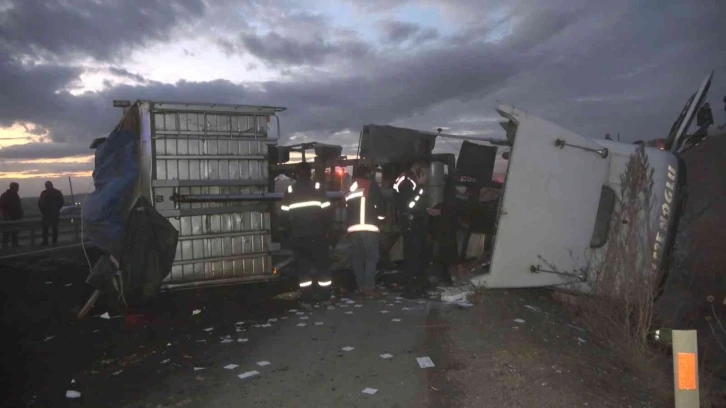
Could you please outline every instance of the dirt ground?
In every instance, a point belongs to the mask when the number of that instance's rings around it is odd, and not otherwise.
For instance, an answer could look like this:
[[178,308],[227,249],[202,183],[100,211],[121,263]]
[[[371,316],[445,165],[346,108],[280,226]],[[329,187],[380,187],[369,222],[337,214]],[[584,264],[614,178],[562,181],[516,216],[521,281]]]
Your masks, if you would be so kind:
[[[75,321],[71,310],[89,293],[83,282],[87,273],[70,259],[46,261],[34,260],[23,269],[2,268],[3,274],[14,277],[3,285],[5,330],[17,346],[3,348],[9,406],[205,407],[234,406],[242,399],[254,406],[299,406],[300,401],[317,406],[466,407],[661,407],[658,391],[647,381],[619,368],[602,348],[598,347],[546,290],[492,291],[480,293],[472,308],[462,309],[431,300],[402,312],[402,302],[389,295],[387,308],[403,316],[404,323],[391,326],[389,315],[378,313],[385,303],[362,301],[353,321],[339,309],[333,311],[313,310],[310,319],[326,319],[327,332],[298,339],[293,319],[278,321],[273,328],[249,333],[249,343],[226,345],[199,340],[218,338],[202,330],[212,326],[234,334],[234,321],[263,322],[270,317],[283,318],[297,302],[269,298],[282,288],[265,285],[200,290],[160,296],[154,303],[123,318],[101,319],[102,309],[92,310],[90,319]],[[233,358],[242,366],[265,358],[289,361],[285,366],[271,371],[265,380],[241,384],[230,380],[221,365]],[[332,347],[342,341],[353,343],[362,351],[389,350],[404,357],[385,365],[364,355],[336,355],[317,357],[323,344]],[[355,391],[362,380],[379,384],[380,392],[363,401]],[[313,374],[336,384],[324,393],[308,390]],[[437,367],[424,370],[409,362],[415,355],[431,356]],[[64,393],[70,389],[82,391],[83,399],[67,400]],[[197,374],[193,367],[206,368]]]

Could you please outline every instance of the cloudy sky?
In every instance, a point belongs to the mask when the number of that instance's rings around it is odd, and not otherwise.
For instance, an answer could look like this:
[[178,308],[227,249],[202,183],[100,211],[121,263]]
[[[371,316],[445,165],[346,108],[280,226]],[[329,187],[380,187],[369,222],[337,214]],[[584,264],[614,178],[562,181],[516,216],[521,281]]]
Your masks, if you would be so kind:
[[[590,138],[619,133],[625,141],[664,137],[685,102],[711,69],[717,70],[709,98],[718,123],[725,122],[722,99],[726,91],[726,53],[722,52],[726,29],[726,11],[717,0],[671,1],[491,0],[117,0],[0,0],[0,190],[12,180],[20,181],[22,195],[37,195],[44,179],[51,179],[67,193],[67,176],[73,177],[75,191],[85,191],[92,168],[90,141],[109,132],[119,118],[112,99],[139,99],[275,105],[289,108],[281,116],[284,141],[318,139],[353,148],[363,123],[390,124],[427,130],[443,127],[450,133],[501,136],[494,108],[499,101],[516,105]],[[460,142],[438,142],[440,151],[456,152]]]

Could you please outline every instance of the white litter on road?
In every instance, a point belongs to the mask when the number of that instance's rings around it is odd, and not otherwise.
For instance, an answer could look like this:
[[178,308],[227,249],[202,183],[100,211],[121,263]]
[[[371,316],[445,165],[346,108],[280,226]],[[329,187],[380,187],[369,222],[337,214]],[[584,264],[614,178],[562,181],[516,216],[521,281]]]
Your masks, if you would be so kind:
[[241,332],[245,332],[246,331],[245,329],[237,328],[236,327],[236,331],[237,333]]
[[280,318],[284,320],[289,318],[287,317],[289,316],[284,316]]
[[396,295],[395,300],[398,301],[403,300],[403,297],[397,296]]
[[362,304],[355,304],[354,306],[355,308],[359,308],[363,306]]
[[541,311],[536,307],[529,305],[524,305],[524,307],[534,311],[537,312]]
[[411,309],[407,307],[404,307],[400,310],[404,311],[408,311],[411,310]]
[[243,321],[239,321],[234,324],[236,325],[242,325],[246,323]]
[[51,284],[54,282],[50,281],[46,281],[45,284]]
[[393,355],[388,353],[383,353],[385,354],[380,354],[379,356],[384,359],[389,359],[393,357]]
[[201,313],[201,310],[200,309],[196,309],[192,311],[192,316],[196,315]]
[[228,344],[233,342],[233,340],[231,339],[225,339],[220,342],[223,344]]
[[307,316],[302,316],[301,315],[300,320],[306,320],[310,318]]
[[399,304],[402,303],[400,300],[395,300],[393,303]]
[[306,323],[299,323],[298,322],[297,327],[302,327],[306,326]]
[[389,313],[389,311],[387,310],[381,310],[381,313],[384,314]]
[[261,374],[257,371],[251,371],[241,374],[237,375],[240,379],[244,379],[255,376]]
[[[260,325],[260,327],[264,327],[267,328],[272,326],[271,324],[267,323],[265,324]],[[303,319],[305,318],[300,318]]]
[[401,319],[397,318],[395,318],[391,320],[393,321],[391,322],[401,322]]
[[334,310],[335,308],[336,307],[331,305],[327,307],[327,310]]
[[352,311],[348,311],[343,314],[349,315],[351,315],[354,313]]
[[212,327],[207,328],[203,329],[204,331],[209,332],[213,330],[214,328]]
[[44,341],[45,342],[46,342],[56,337],[54,336],[49,336],[45,338]]
[[170,360],[171,359],[166,359],[162,361],[161,360],[161,364],[165,364],[169,362]]
[[296,312],[295,314],[299,316],[306,314],[303,312]]
[[566,325],[577,330],[582,331],[586,331],[585,329],[569,324]]
[[193,367],[194,371],[204,370],[206,368],[204,367],[194,367],[194,369]]
[[234,364],[229,364],[223,367],[224,368],[230,370],[234,369],[238,367],[238,365]]
[[77,391],[73,390],[67,390],[66,393],[66,398],[72,399],[79,398],[81,397],[81,393]]
[[587,341],[584,339],[578,337],[578,339],[577,337],[578,342],[582,343],[586,343]]
[[266,361],[261,361],[257,363],[257,365],[263,367],[271,364],[270,362]]
[[242,343],[244,343],[248,341],[248,339],[246,338],[239,338],[238,337],[237,342]]
[[115,372],[114,373],[113,371],[112,376],[116,376],[120,375],[123,371],[124,370],[120,370]]
[[108,312],[106,312],[98,317],[101,317],[99,318],[106,319],[110,319],[110,316]]
[[69,287],[72,286],[72,283],[69,283],[65,285],[65,287]]
[[428,368],[435,367],[434,363],[433,362],[430,357],[418,357],[416,359],[421,369],[422,368]]
[[525,320],[518,318],[513,320],[515,321],[514,322],[518,323],[522,324],[520,323],[525,323]]
[[315,322],[316,327],[317,326],[325,324],[322,322]]
[[271,318],[267,320],[270,322],[277,322],[278,319],[276,318]]
[[338,306],[342,308],[344,308],[349,307],[345,304],[339,304]]
[[289,312],[294,313],[299,311],[296,309],[290,309]]
[[370,388],[366,388],[362,390],[362,393],[371,395],[375,394],[378,390],[376,389]]
[[344,347],[343,346],[342,350],[348,352],[354,350],[354,347],[348,346]]

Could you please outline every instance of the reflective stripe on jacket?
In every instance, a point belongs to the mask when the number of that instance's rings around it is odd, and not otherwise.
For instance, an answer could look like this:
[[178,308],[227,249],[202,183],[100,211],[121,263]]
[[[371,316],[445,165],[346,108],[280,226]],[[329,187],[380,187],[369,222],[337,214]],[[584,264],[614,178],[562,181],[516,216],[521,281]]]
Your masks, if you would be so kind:
[[376,183],[364,178],[359,178],[354,181],[345,197],[347,210],[348,232],[357,232],[362,231],[379,232],[378,221],[384,219],[380,200],[381,196],[379,187]]
[[398,210],[407,215],[418,216],[424,215],[425,208],[425,204],[421,203],[420,202],[423,197],[424,190],[418,186],[416,182],[406,174],[403,174],[397,178],[393,186],[397,200]]
[[331,204],[325,191],[321,189],[319,183],[314,183],[309,180],[301,180],[289,186],[283,198],[281,208],[284,214],[288,215],[288,225],[291,237],[302,237],[326,234],[330,219],[327,209]]

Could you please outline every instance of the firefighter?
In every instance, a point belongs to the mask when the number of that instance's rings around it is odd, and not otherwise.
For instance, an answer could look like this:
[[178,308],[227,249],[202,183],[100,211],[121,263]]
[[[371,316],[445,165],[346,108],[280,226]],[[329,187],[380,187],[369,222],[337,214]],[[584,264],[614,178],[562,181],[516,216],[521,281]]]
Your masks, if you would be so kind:
[[375,296],[375,274],[379,256],[379,223],[384,219],[380,189],[374,178],[372,181],[369,169],[364,166],[359,166],[354,173],[355,177],[345,197],[346,203],[347,230],[350,240],[351,262],[358,286],[359,291],[365,296]]
[[404,268],[404,275],[407,282],[404,292],[404,297],[415,298],[425,296],[426,292],[426,268],[428,263],[427,250],[427,231],[426,220],[428,215],[425,203],[424,189],[427,179],[425,170],[427,167],[425,162],[415,162],[410,169],[401,174],[395,181],[393,186],[396,199],[396,206],[399,213],[399,221],[403,236]]
[[296,182],[288,187],[282,201],[281,210],[289,216],[285,218],[296,265],[295,275],[298,279],[299,286],[303,291],[305,298],[309,298],[315,286],[326,289],[331,286],[330,262],[327,241],[327,236],[332,219],[329,215],[330,204],[325,189],[321,189],[320,183],[311,181],[311,167],[307,162],[301,162],[296,169]]

